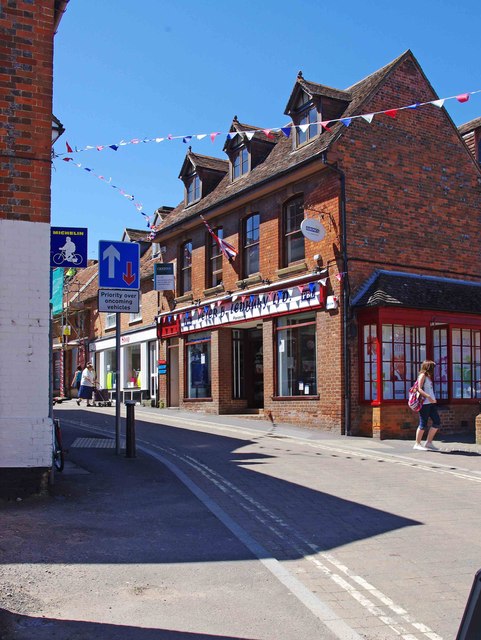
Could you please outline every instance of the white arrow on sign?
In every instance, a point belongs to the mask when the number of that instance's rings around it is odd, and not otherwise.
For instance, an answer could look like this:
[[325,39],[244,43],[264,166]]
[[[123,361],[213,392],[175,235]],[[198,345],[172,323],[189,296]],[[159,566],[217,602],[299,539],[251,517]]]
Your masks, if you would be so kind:
[[104,251],[102,256],[103,260],[108,259],[108,278],[112,280],[115,276],[115,260],[120,260],[120,254],[118,250],[113,245],[109,245]]

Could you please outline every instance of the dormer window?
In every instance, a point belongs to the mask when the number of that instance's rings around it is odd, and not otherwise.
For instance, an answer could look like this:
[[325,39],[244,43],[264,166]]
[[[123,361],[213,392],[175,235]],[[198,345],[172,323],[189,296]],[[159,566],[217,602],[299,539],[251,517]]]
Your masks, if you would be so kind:
[[249,171],[249,152],[245,146],[241,146],[234,150],[232,158],[232,179],[235,180],[243,175],[247,174]]
[[188,177],[186,184],[186,189],[187,205],[191,204],[199,200],[201,196],[201,182],[199,177],[196,172],[192,174],[192,175]]
[[316,108],[312,106],[308,106],[306,110],[299,115],[299,119],[297,123],[301,128],[296,129],[297,133],[296,137],[297,147],[309,141],[318,135],[319,130],[318,119],[318,112]]

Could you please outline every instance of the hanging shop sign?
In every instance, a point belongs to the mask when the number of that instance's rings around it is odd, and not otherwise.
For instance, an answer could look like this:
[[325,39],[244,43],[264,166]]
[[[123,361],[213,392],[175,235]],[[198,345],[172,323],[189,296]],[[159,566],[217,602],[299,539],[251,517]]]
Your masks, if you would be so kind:
[[164,316],[159,319],[162,327],[160,332],[163,338],[169,332],[163,330],[168,326],[176,328],[178,333],[187,333],[244,321],[259,320],[275,315],[288,314],[324,307],[326,298],[326,286],[318,281],[268,292],[248,293],[235,295],[229,300],[202,305],[197,308],[183,312],[179,311],[171,316]]
[[300,226],[301,231],[304,236],[308,239],[312,241],[317,242],[321,241],[325,236],[326,232],[324,227],[320,221],[314,218],[305,218],[302,222]]

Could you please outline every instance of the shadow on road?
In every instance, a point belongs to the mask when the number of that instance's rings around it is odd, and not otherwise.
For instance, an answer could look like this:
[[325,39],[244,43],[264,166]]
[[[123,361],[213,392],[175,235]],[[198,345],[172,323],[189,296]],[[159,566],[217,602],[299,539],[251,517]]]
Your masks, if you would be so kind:
[[[251,559],[252,554],[179,480],[170,470],[139,450],[135,460],[115,455],[113,449],[77,448],[70,446],[77,436],[85,437],[86,433],[64,425],[64,442],[69,451],[67,462],[72,468],[70,472],[58,475],[52,496],[0,505],[4,544],[0,545],[0,563],[177,563],[216,562]],[[310,554],[309,549],[326,550],[422,523],[415,520],[316,490],[262,473],[276,451],[270,447],[269,455],[244,453],[240,450],[254,442],[247,437],[229,437],[137,421],[137,440],[156,444],[159,452],[184,469],[198,486],[216,501],[225,512],[260,542],[265,538],[272,542],[267,555],[281,559],[295,559]],[[109,423],[113,433],[114,416],[100,415],[94,419],[99,423]],[[65,416],[65,422],[77,419],[86,412],[69,411]],[[270,527],[282,530],[282,540],[270,534]],[[214,483],[206,477],[211,468],[215,470]],[[293,455],[292,464],[303,465],[302,460]],[[227,478],[230,485],[222,485],[222,478]],[[322,457],[318,457],[315,464],[322,465]],[[360,480],[340,478],[340,482]]]
[[97,638],[104,640],[255,640],[242,637],[223,636],[163,629],[144,628],[111,624],[28,616],[17,614],[4,609],[0,609],[0,639],[5,640],[46,640],[71,638],[77,640],[91,640]]

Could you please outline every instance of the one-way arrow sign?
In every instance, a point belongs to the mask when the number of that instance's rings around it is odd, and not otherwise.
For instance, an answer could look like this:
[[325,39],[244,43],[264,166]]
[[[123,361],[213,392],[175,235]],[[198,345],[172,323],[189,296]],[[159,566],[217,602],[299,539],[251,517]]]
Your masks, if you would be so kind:
[[99,241],[99,288],[136,289],[140,289],[140,279],[139,275],[140,267],[140,248],[139,243],[106,241]]

